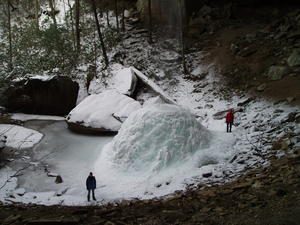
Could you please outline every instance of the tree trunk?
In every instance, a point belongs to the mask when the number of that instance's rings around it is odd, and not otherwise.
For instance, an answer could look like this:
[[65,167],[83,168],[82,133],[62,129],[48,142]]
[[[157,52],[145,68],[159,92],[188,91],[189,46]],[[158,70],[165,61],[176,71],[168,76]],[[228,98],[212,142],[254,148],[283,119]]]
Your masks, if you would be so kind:
[[122,30],[124,33],[126,29],[125,28],[125,2],[126,1],[122,0]]
[[106,49],[104,43],[99,22],[97,12],[95,0],[91,0],[92,2],[92,11],[93,9],[96,24],[97,30],[99,37],[101,46],[104,59],[106,67],[108,67],[109,63],[108,58],[106,53]]
[[148,26],[149,32],[149,42],[150,44],[153,43],[152,36],[152,7],[151,0],[148,0],[148,13],[149,19],[148,17],[149,21],[148,20],[149,24],[149,28]]
[[80,19],[80,4],[79,0],[75,0],[75,22],[76,38],[76,51],[79,56],[80,53],[80,29],[79,25]]
[[49,0],[49,5],[51,10],[50,14],[52,19],[54,23],[55,28],[57,28],[57,23],[55,14],[55,10],[53,2],[53,0]]
[[118,0],[115,0],[115,13],[116,19],[117,31],[119,34],[119,27],[118,12]]
[[70,3],[70,0],[68,0],[68,3],[70,14],[71,29],[73,41],[73,48],[76,49],[76,40],[74,26],[73,11],[72,7]]
[[7,5],[8,21],[8,31],[9,47],[9,57],[8,70],[11,71],[12,71],[13,67],[12,60],[12,43],[11,26],[11,19],[10,4],[10,0],[7,0]]
[[106,14],[107,26],[110,27],[109,16],[109,10],[106,10]]
[[186,66],[185,51],[185,46],[184,35],[185,25],[186,23],[184,22],[185,18],[184,11],[183,13],[184,7],[184,2],[183,4],[182,0],[178,0],[179,19],[179,21],[180,27],[179,25],[180,31],[180,38],[181,49],[182,65],[184,74],[188,74],[188,71]]
[[40,9],[39,5],[39,1],[38,0],[34,0],[35,9],[35,13],[36,27],[38,31],[39,29],[39,9]]

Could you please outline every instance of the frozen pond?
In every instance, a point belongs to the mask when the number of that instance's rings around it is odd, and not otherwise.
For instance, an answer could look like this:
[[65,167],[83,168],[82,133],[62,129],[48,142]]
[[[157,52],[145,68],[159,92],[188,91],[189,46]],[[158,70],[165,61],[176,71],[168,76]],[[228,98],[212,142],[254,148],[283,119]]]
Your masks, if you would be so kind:
[[[68,192],[78,193],[85,190],[85,180],[89,173],[93,168],[95,162],[103,146],[112,140],[113,136],[96,136],[80,135],[70,132],[67,128],[65,121],[27,121],[25,127],[37,130],[44,134],[44,137],[40,143],[33,148],[30,156],[32,162],[41,162],[38,166],[31,166],[26,173],[18,178],[19,186],[25,188],[27,192],[39,192],[56,191],[64,188],[68,188]],[[52,173],[58,174],[62,176],[63,182],[62,184],[56,184],[54,177],[48,177],[45,168]]]

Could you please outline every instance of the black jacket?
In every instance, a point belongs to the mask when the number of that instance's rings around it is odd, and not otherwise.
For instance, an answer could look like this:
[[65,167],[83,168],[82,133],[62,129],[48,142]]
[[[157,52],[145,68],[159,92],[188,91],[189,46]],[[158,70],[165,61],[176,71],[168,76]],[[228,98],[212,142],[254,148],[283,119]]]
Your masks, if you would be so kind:
[[96,180],[94,176],[88,176],[87,181],[86,179],[86,184],[87,190],[96,189]]

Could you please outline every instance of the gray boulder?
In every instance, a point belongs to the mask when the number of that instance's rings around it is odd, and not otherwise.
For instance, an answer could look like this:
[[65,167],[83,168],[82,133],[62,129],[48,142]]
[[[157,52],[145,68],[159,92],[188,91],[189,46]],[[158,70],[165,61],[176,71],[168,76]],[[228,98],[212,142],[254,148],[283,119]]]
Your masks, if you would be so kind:
[[289,66],[293,67],[294,66],[300,66],[300,49],[295,49],[289,57],[287,61]]
[[286,75],[289,71],[287,67],[283,66],[271,66],[268,71],[268,78],[271,80],[278,80],[282,79],[284,75]]

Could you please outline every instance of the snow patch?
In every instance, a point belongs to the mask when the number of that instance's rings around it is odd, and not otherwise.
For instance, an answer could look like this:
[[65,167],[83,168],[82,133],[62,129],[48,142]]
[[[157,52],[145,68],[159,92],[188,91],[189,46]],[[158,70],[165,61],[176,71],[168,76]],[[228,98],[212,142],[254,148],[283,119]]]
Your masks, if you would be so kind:
[[9,147],[19,149],[31,148],[32,147],[36,144],[42,139],[43,135],[37,131],[19,126],[15,125],[4,124],[0,124],[0,133],[6,136],[7,138],[6,142],[6,146]]

